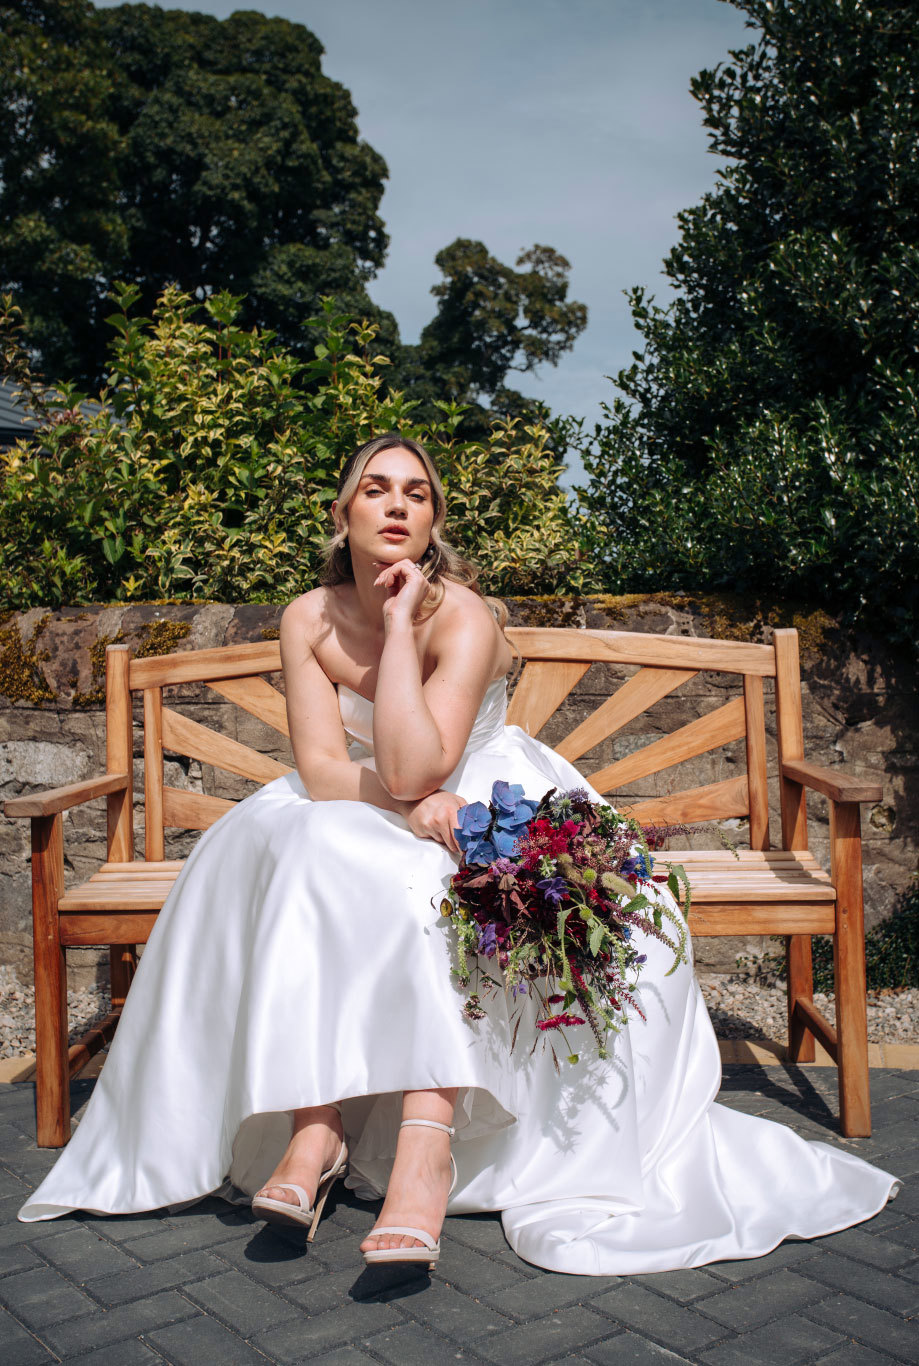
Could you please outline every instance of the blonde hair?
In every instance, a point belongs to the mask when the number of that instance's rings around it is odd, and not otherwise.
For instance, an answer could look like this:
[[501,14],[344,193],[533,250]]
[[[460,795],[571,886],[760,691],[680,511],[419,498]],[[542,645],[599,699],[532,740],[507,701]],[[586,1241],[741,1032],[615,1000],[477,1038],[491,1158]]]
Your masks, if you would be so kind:
[[[480,569],[448,543],[443,534],[446,512],[446,499],[440,476],[430,455],[419,442],[392,431],[366,442],[346,460],[339,475],[337,492],[338,512],[342,525],[320,548],[324,564],[319,581],[327,587],[354,580],[348,538],[348,507],[357,490],[367,464],[379,452],[390,449],[405,449],[422,461],[429,477],[434,508],[434,516],[428,548],[418,562],[418,568],[429,581],[428,595],[418,613],[417,620],[424,620],[435,612],[443,600],[445,592],[443,580],[447,579],[472,589],[487,603],[503,633],[508,617],[507,606],[499,599],[483,594],[478,583]],[[515,657],[519,660],[518,653],[511,644]]]

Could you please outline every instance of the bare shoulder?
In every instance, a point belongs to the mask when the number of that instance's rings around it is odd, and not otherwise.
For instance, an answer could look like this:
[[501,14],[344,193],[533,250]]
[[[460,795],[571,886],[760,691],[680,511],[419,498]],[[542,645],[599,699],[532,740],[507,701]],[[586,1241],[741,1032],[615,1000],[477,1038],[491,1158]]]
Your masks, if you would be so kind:
[[506,655],[510,656],[510,651],[504,636],[492,611],[481,595],[466,586],[444,579],[445,595],[435,615],[431,642],[437,652],[461,641],[463,648],[491,650],[495,665]]
[[299,635],[305,633],[310,641],[323,622],[327,622],[332,612],[332,603],[330,597],[330,590],[324,586],[319,586],[301,595],[289,603],[282,614],[280,625],[282,636],[295,633]]

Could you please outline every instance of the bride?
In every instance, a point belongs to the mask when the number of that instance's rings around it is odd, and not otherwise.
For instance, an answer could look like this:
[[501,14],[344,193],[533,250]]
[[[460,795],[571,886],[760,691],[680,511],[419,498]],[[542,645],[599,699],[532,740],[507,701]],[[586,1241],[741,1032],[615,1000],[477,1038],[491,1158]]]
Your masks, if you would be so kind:
[[[897,1179],[843,1150],[802,1140],[784,1126],[719,1107],[720,1065],[717,1044],[689,961],[668,977],[669,950],[651,937],[637,994],[644,1012],[616,1036],[607,1061],[584,1049],[585,1062],[559,1071],[548,1051],[523,1045],[536,1036],[534,1002],[494,992],[471,1022],[451,973],[450,929],[437,908],[458,862],[457,813],[467,802],[488,801],[494,779],[522,784],[528,796],[587,785],[574,766],[506,721],[506,677],[514,658],[502,630],[504,608],[481,597],[474,568],[444,542],[444,489],[423,447],[393,433],[365,444],[342,467],[323,584],[292,602],[281,620],[281,649],[295,769],[242,801],[201,837],[162,909],[142,958],[103,1072],[72,1140],[18,1217],[29,1222],[78,1210],[121,1214],[193,1202],[212,1192],[243,1202],[268,1221],[305,1224],[313,1236],[328,1192],[339,1177],[361,1198],[386,1198],[375,1226],[359,1245],[365,1260],[437,1262],[444,1215],[500,1210],[506,1237],[519,1256],[554,1271],[606,1275],[662,1271],[766,1254],[784,1238],[827,1234],[873,1216],[898,1189]],[[518,1047],[511,1053],[511,1024],[523,1001]]]

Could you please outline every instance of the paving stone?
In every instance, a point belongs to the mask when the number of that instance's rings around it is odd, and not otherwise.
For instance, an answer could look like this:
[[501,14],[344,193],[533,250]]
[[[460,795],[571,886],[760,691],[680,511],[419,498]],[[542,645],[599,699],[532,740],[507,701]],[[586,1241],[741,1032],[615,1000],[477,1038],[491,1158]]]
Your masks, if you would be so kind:
[[80,1225],[42,1241],[41,1255],[63,1274],[79,1285],[96,1277],[133,1269],[136,1265],[133,1259],[95,1233]]
[[508,1250],[508,1244],[499,1215],[484,1214],[451,1217],[444,1225],[444,1233],[448,1240],[455,1239],[482,1252],[503,1252]]
[[252,1339],[252,1345],[280,1363],[291,1363],[314,1357],[350,1342],[361,1345],[370,1337],[402,1321],[401,1316],[388,1304],[349,1304],[335,1311],[308,1318],[302,1316],[267,1330]]
[[15,1243],[0,1249],[0,1278],[16,1272],[43,1265],[42,1260],[30,1244]]
[[152,1366],[156,1363],[162,1366],[162,1357],[138,1339],[134,1338],[124,1340],[73,1359],[79,1362],[79,1366]]
[[802,1273],[833,1289],[845,1291],[879,1307],[903,1314],[914,1315],[919,1311],[919,1286],[900,1277],[835,1254],[827,1254],[809,1263]]
[[916,1252],[901,1242],[878,1235],[873,1235],[860,1226],[854,1226],[818,1240],[822,1251],[843,1253],[870,1266],[888,1270],[896,1270],[916,1260]]
[[389,1266],[365,1267],[359,1272],[349,1268],[315,1277],[304,1283],[279,1287],[279,1291],[285,1298],[311,1317],[351,1302],[384,1302],[399,1298],[401,1294],[413,1294],[417,1291],[424,1291],[430,1284],[426,1272],[410,1267],[394,1264]]
[[268,1325],[274,1326],[290,1318],[302,1319],[303,1314],[300,1308],[250,1280],[237,1271],[232,1270],[187,1287],[185,1297],[222,1322],[242,1338],[248,1338]]
[[193,1229],[174,1228],[167,1226],[160,1231],[146,1236],[124,1241],[122,1246],[131,1256],[144,1263],[178,1255],[190,1251],[210,1248],[222,1243],[246,1238],[251,1232],[247,1229],[241,1231],[238,1227],[226,1227],[215,1219],[208,1224],[204,1222]]
[[635,1329],[660,1344],[678,1352],[694,1351],[708,1345],[724,1335],[724,1329],[718,1324],[705,1319],[701,1313],[678,1305],[632,1281],[624,1280],[621,1284],[605,1294],[593,1299],[592,1306],[609,1315],[621,1325]]
[[650,1274],[644,1277],[630,1278],[647,1285],[647,1288],[685,1304],[722,1290],[724,1282],[702,1269],[683,1269],[670,1272]]
[[882,1309],[878,1309],[848,1295],[840,1294],[831,1296],[808,1311],[808,1316],[869,1346],[876,1345],[893,1354],[913,1363],[916,1359],[917,1327],[914,1322],[908,1322]]
[[618,1283],[618,1279],[546,1272],[542,1275],[493,1292],[482,1291],[476,1296],[503,1313],[527,1320],[543,1317],[556,1309],[576,1303],[588,1304],[598,1294]]
[[371,1357],[353,1345],[345,1345],[345,1346],[309,1359],[313,1366],[365,1366],[375,1366],[376,1358]]
[[[385,1332],[368,1338],[365,1345],[375,1356],[394,1366],[438,1366],[448,1360],[471,1360],[469,1356],[463,1352],[460,1346],[415,1323],[404,1323]],[[323,1357],[318,1359],[324,1362],[328,1359]]]
[[600,1366],[662,1366],[675,1366],[679,1363],[690,1362],[688,1358],[652,1342],[630,1331],[624,1331],[589,1349],[587,1354],[589,1361]]
[[882,1355],[861,1344],[848,1342],[843,1346],[826,1356],[820,1358],[820,1366],[890,1366],[891,1356]]
[[843,1342],[844,1335],[832,1329],[809,1321],[797,1315],[780,1317],[749,1332],[741,1334],[730,1341],[711,1348],[701,1354],[701,1360],[708,1366],[749,1366],[774,1362],[776,1366],[793,1366],[805,1362]]
[[51,1353],[24,1327],[4,1310],[0,1308],[0,1359],[12,1366],[38,1366],[42,1363],[49,1363],[55,1360]]
[[402,1287],[402,1293],[397,1301],[413,1319],[418,1320],[449,1338],[474,1344],[475,1351],[482,1352],[482,1341],[512,1327],[513,1321],[482,1303],[435,1279],[430,1281],[425,1289],[426,1278],[419,1276],[416,1289],[409,1283]]
[[762,1257],[711,1263],[705,1267],[706,1272],[720,1280],[735,1284],[762,1277],[776,1270],[806,1262],[818,1255],[823,1239],[810,1240],[792,1240],[781,1243],[771,1252]]
[[199,1366],[203,1363],[217,1363],[221,1366],[266,1366],[265,1357],[254,1349],[240,1337],[207,1315],[202,1315],[147,1333],[144,1338],[173,1366]]
[[30,1190],[16,1175],[0,1166],[0,1198],[18,1198],[20,1203],[25,1200]]
[[283,1243],[266,1231],[255,1235],[251,1240],[233,1240],[208,1249],[209,1253],[220,1261],[241,1271],[263,1285],[276,1286],[303,1283],[326,1274],[326,1270],[316,1252],[303,1250]]
[[88,1283],[87,1290],[107,1308],[146,1297],[160,1291],[186,1286],[210,1276],[218,1275],[226,1272],[226,1265],[207,1252],[195,1252],[142,1267],[135,1266],[116,1274],[98,1278]]
[[608,1336],[611,1331],[609,1323],[601,1316],[579,1306],[560,1310],[535,1322],[525,1324],[475,1343],[474,1350],[490,1361],[527,1366],[540,1362],[548,1362],[567,1352],[583,1348]]
[[31,1330],[42,1330],[67,1318],[75,1318],[91,1314],[98,1308],[90,1299],[51,1268],[44,1266],[11,1276],[0,1282],[0,1302]]
[[703,1311],[718,1322],[739,1331],[747,1331],[771,1320],[817,1304],[826,1294],[825,1287],[793,1271],[782,1269],[755,1281],[732,1287],[706,1300]]
[[110,1241],[117,1244],[121,1244],[141,1238],[149,1234],[163,1232],[167,1226],[163,1218],[153,1215],[140,1213],[120,1216],[107,1216],[97,1217],[86,1214],[81,1220],[82,1226],[92,1231],[97,1231]]
[[196,1313],[195,1309],[175,1291],[169,1291],[154,1295],[144,1300],[105,1311],[100,1309],[90,1316],[84,1315],[72,1322],[68,1321],[44,1328],[42,1337],[58,1354],[64,1356],[114,1343],[127,1338],[136,1338],[153,1330],[192,1316]]
[[451,1246],[449,1257],[443,1251],[434,1275],[468,1295],[475,1296],[519,1284],[523,1279],[518,1271],[461,1244]]

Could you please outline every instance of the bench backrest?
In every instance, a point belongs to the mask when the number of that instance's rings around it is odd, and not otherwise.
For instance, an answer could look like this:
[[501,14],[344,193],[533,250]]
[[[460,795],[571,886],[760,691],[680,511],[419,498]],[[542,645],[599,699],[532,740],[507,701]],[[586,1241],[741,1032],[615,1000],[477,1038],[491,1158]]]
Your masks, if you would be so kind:
[[[690,637],[569,628],[508,628],[507,635],[525,662],[510,700],[508,722],[538,736],[592,667],[635,665],[638,670],[553,746],[559,754],[573,763],[703,671],[727,675],[737,694],[721,706],[585,776],[603,794],[622,793],[630,784],[736,741],[743,741],[746,763],[734,777],[633,803],[629,810],[643,821],[659,824],[749,818],[751,848],[770,848],[763,678],[774,677],[779,762],[804,757],[797,631],[776,630],[772,645]],[[107,767],[110,772],[132,772],[132,694],[143,694],[146,859],[163,860],[165,828],[208,829],[233,803],[223,798],[171,787],[164,782],[164,752],[182,755],[263,784],[290,770],[275,759],[183,715],[164,702],[164,688],[200,683],[288,737],[285,698],[266,676],[280,671],[280,648],[277,640],[134,659],[128,646],[114,645],[107,649]],[[786,849],[807,847],[803,788],[780,777],[782,842]],[[132,793],[109,797],[109,860],[133,859]]]

